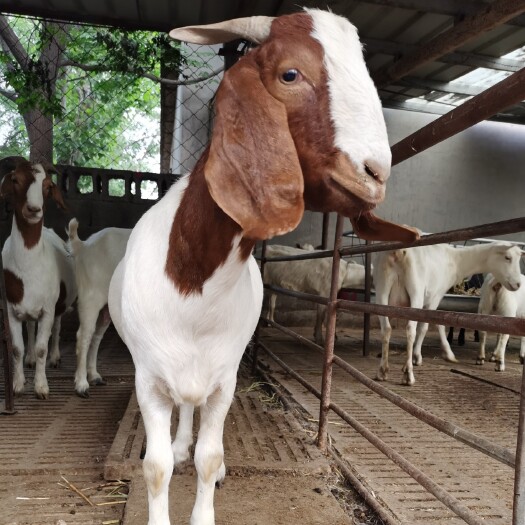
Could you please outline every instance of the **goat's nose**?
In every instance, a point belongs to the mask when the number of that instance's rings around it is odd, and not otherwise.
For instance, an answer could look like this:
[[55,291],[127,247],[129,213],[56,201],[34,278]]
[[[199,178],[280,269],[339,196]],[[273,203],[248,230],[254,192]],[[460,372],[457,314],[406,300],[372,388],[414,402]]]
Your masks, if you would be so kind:
[[378,182],[383,183],[388,179],[390,172],[390,166],[384,166],[379,163],[372,160],[368,160],[364,162],[364,170],[367,175],[371,177]]
[[521,282],[517,282],[515,286],[516,288],[517,291],[520,287],[521,285]]
[[37,213],[41,211],[41,207],[37,206],[35,206],[27,205],[27,209],[32,213]]

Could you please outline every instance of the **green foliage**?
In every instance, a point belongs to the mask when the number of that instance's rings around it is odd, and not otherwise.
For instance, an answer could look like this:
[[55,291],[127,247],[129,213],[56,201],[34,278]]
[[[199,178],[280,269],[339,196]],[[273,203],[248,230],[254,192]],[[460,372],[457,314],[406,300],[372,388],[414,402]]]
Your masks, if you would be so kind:
[[[15,91],[17,95],[15,103],[0,95],[0,157],[11,153],[27,154],[28,148],[27,132],[23,133],[24,123],[22,116],[35,107],[54,121],[54,160],[59,163],[87,166],[101,166],[148,171],[154,157],[159,155],[160,85],[143,77],[146,72],[160,77],[161,61],[165,70],[177,72],[186,62],[179,44],[169,39],[167,35],[141,31],[129,32],[121,30],[72,25],[61,25],[18,17],[8,17],[9,23],[30,58],[23,68],[5,53],[0,53],[0,89]],[[64,50],[56,76],[52,76],[53,69],[46,59],[46,51],[54,38]]]

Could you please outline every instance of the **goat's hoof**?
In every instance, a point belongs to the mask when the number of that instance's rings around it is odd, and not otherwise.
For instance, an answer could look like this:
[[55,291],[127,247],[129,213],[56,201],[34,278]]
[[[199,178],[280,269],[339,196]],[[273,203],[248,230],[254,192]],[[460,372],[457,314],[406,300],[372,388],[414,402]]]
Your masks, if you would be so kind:
[[32,369],[35,368],[36,365],[36,361],[32,360],[25,359],[27,360],[24,361],[24,365],[28,368]]
[[459,362],[453,353],[442,352],[442,354],[441,355],[444,360],[448,362],[457,363]]
[[49,397],[49,389],[42,388],[44,389],[35,390],[35,397],[38,399],[43,400],[47,400]]
[[496,362],[496,360],[497,360],[495,355],[493,354],[492,354],[489,359],[490,362]]
[[525,357],[520,355],[519,358],[520,364],[522,364],[523,366],[525,359]]
[[90,397],[89,390],[88,388],[80,390],[81,389],[77,389],[76,391],[76,394],[80,397],[86,399]]
[[483,358],[476,358],[475,364],[480,366],[484,365],[485,359]]
[[378,371],[376,375],[376,380],[381,381],[386,381],[388,378],[388,372],[389,370],[390,369],[381,367]]
[[215,484],[216,488],[220,488],[219,489],[223,487],[226,474],[226,470],[224,462],[221,465],[217,474],[217,478]]
[[500,372],[501,372],[505,371],[505,365],[504,363],[500,361],[496,361],[495,371]]
[[107,383],[102,377],[99,377],[92,379],[89,383],[94,386],[102,386],[107,385]]
[[413,360],[413,365],[416,366],[421,366],[422,364],[422,357],[414,357]]
[[24,386],[21,387],[23,388],[19,388],[15,387],[14,390],[14,395],[19,397],[23,395],[25,390]]
[[403,367],[403,375],[402,384],[406,386],[411,386],[415,383],[415,379],[413,374],[411,371],[409,372],[407,367]]
[[61,359],[57,359],[59,360],[50,360],[49,363],[49,367],[54,368],[59,368],[61,363]]

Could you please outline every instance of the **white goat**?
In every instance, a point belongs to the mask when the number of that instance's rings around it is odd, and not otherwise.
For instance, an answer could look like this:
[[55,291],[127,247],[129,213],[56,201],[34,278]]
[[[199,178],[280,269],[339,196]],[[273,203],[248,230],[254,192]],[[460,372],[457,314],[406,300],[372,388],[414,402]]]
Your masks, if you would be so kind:
[[[22,323],[28,320],[28,335],[29,341],[28,364],[36,363],[34,382],[34,394],[41,399],[48,399],[49,391],[45,370],[49,339],[52,333],[50,365],[57,366],[60,359],[59,336],[62,315],[72,304],[76,296],[73,265],[68,255],[64,241],[51,230],[43,227],[44,201],[49,197],[53,198],[61,208],[65,207],[60,191],[50,178],[55,169],[45,164],[31,163],[20,157],[8,157],[0,160],[0,173],[1,177],[0,195],[11,200],[14,208],[14,214],[11,233],[5,243],[2,251],[8,308],[8,316],[13,345],[14,369],[14,393],[19,394],[24,391],[25,378],[23,368],[24,344]],[[35,320],[39,322],[35,342],[34,337]]]
[[[213,499],[215,483],[224,477],[223,424],[234,394],[239,363],[258,321],[264,291],[257,263],[251,255],[255,242],[293,230],[301,219],[305,205],[320,211],[338,211],[348,216],[363,236],[414,239],[414,231],[379,220],[368,211],[384,198],[384,181],[388,178],[391,156],[379,99],[366,68],[355,28],[345,19],[328,12],[311,10],[275,19],[260,17],[236,20],[205,26],[173,30],[172,37],[205,45],[241,38],[261,43],[227,71],[217,91],[215,124],[211,142],[189,177],[183,177],[139,220],[131,235],[125,254],[110,283],[109,304],[112,320],[131,353],[136,367],[136,390],[147,435],[147,448],[143,466],[149,501],[149,525],[168,525],[168,487],[174,464],[189,458],[194,406],[200,407],[200,427],[194,458],[198,475],[196,500],[191,517],[191,525],[214,525]],[[179,425],[173,445],[170,437],[171,415],[174,404],[180,407]]]
[[110,227],[95,233],[83,242],[78,236],[78,222],[74,217],[68,225],[69,249],[74,259],[75,275],[78,292],[78,301],[79,327],[76,335],[77,341],[76,345],[77,365],[75,377],[75,390],[80,397],[89,397],[89,384],[99,385],[105,384],[97,369],[97,356],[100,343],[111,321],[107,306],[110,281],[116,266],[124,256],[127,242],[131,233],[131,229]]
[[[517,291],[510,291],[502,286],[502,285],[494,276],[489,274],[482,285],[478,312],[482,314],[499,315],[503,316],[525,318],[525,276],[521,274],[521,285]],[[505,371],[505,349],[510,335],[500,333],[497,337],[497,342],[496,347],[490,359],[496,362],[495,371]],[[486,331],[480,331],[480,344],[479,353],[475,364],[483,365],[485,360]],[[523,365],[525,357],[525,337],[521,337],[520,356],[520,361]]]
[[[276,262],[266,262],[264,269],[264,283],[296,291],[318,295],[322,297],[329,297],[331,285],[332,263],[332,257],[317,259]],[[347,287],[364,287],[365,269],[362,265],[341,260],[339,269],[338,288]],[[271,257],[304,254],[312,250],[308,250],[280,245],[267,245],[266,250],[266,256]],[[318,304],[314,334],[315,342],[322,345],[324,341],[322,327],[325,321],[326,309],[325,305]],[[273,322],[277,294],[270,291],[268,317]]]
[[[508,243],[494,241],[494,243],[458,248],[443,244],[405,249],[388,252],[377,252],[372,255],[374,284],[376,292],[376,302],[383,305],[408,306],[416,308],[436,309],[447,290],[468,276],[478,273],[490,272],[498,276],[498,280],[510,290],[517,290],[520,286],[520,271],[519,264],[521,253],[519,248]],[[407,321],[407,359],[403,371],[403,384],[414,385],[413,364],[420,365],[422,361],[421,347],[428,328],[428,323]],[[391,328],[388,318],[379,316],[382,338],[382,356],[377,379],[386,381],[389,368],[388,363],[389,342],[391,334]],[[438,324],[438,329],[444,358],[449,361],[457,362],[446,338],[445,327]]]

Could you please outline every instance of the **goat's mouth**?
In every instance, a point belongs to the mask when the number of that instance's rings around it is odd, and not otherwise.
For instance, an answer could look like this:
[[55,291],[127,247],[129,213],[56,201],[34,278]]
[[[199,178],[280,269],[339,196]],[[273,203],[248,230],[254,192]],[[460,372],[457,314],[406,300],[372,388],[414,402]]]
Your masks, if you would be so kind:
[[330,175],[331,180],[335,187],[349,198],[356,199],[366,204],[371,209],[384,200],[385,194],[385,185],[380,181],[368,175],[361,175],[353,173],[349,175],[338,172],[332,172]]
[[22,214],[25,220],[30,224],[36,224],[42,220],[43,214],[40,210],[40,212],[33,212],[23,211]]
[[520,288],[520,284],[522,283],[516,283],[506,282],[504,285],[506,289],[507,289],[514,292],[518,290]]

